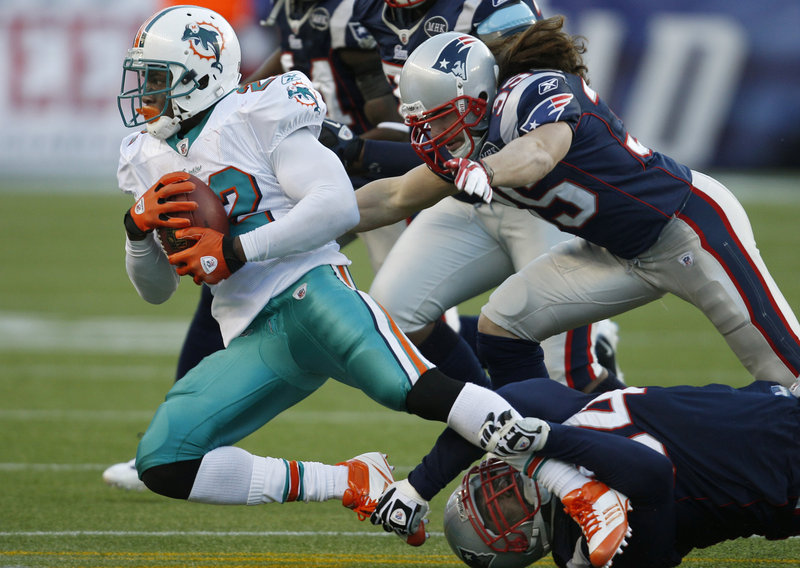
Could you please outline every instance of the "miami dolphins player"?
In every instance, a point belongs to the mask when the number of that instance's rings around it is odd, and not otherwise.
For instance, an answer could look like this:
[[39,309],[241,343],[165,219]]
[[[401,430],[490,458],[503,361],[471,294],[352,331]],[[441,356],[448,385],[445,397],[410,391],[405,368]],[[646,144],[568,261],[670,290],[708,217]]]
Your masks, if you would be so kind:
[[[322,142],[335,151],[346,166],[358,159],[363,144],[358,134],[373,131],[367,136],[392,136],[398,140],[397,130],[375,129],[374,124],[386,120],[402,121],[397,111],[398,103],[383,75],[373,39],[360,28],[352,26],[336,26],[337,9],[343,0],[308,1],[304,0],[284,0],[278,3],[264,2],[270,8],[265,24],[276,26],[280,33],[281,46],[245,83],[297,69],[310,78],[316,90],[322,94],[327,106],[327,117],[320,135]],[[176,381],[180,379],[204,357],[224,347],[217,322],[211,314],[212,294],[206,285],[200,290],[200,298],[181,349],[176,372]],[[373,268],[377,272],[389,250],[405,227],[404,221],[389,227],[383,227],[363,236]],[[124,489],[143,490],[144,486],[137,476],[134,459],[109,466],[101,475],[107,484]],[[348,49],[334,52],[330,49],[332,33],[347,34]],[[407,142],[399,148],[414,165],[419,164],[419,158]],[[362,176],[352,176],[351,180],[357,188],[368,180]],[[370,101],[366,105],[362,89]],[[397,156],[398,148],[392,148],[393,155]],[[407,140],[407,132],[403,132],[403,139]]]
[[[149,489],[164,496],[209,504],[241,504],[339,499],[362,519],[372,513],[379,497],[394,479],[384,456],[374,451],[334,465],[254,455],[233,445],[318,389],[329,377],[360,390],[385,407],[444,422],[472,443],[510,457],[539,434],[516,427],[514,440],[505,436],[522,418],[494,391],[448,377],[423,358],[375,301],[354,286],[335,238],[358,222],[355,194],[339,159],[316,140],[326,111],[324,100],[303,73],[291,72],[239,87],[240,50],[233,28],[213,10],[181,5],[157,12],[141,26],[124,63],[122,90],[117,99],[125,125],[139,129],[121,142],[118,178],[121,189],[133,195],[135,203],[125,214],[127,273],[139,295],[150,303],[163,303],[175,292],[181,275],[210,286],[214,295],[212,309],[227,347],[205,358],[170,390],[140,441],[135,462],[140,477]],[[198,207],[194,201],[169,201],[168,196],[192,190],[189,173],[205,181],[218,194],[228,213],[231,234],[189,225],[187,220],[169,214]],[[153,233],[157,227],[176,228],[176,238],[195,241],[191,247],[167,256]],[[579,487],[591,481],[571,465],[553,461],[552,472]],[[595,545],[611,549],[619,546],[618,532],[628,529],[624,514]],[[214,38],[211,49],[184,34],[199,27]],[[602,506],[604,497],[622,503],[625,497],[607,488],[589,506]],[[417,535],[425,526],[419,523],[403,536]],[[397,501],[391,506],[399,511],[406,503]]]
[[[541,348],[509,338],[477,333],[474,339],[480,360],[467,342],[441,320],[446,310],[491,289],[532,260],[569,236],[553,225],[515,208],[497,204],[487,205],[471,196],[460,193],[419,214],[393,247],[373,282],[370,292],[387,310],[422,352],[444,370],[457,369],[460,375],[481,376],[487,356],[494,362],[490,377],[495,387],[516,379],[547,375],[578,390],[613,389],[623,385],[613,356],[617,335],[616,324],[609,321],[579,326],[544,340]],[[536,2],[493,2],[489,0],[358,0],[352,4],[350,19],[359,22],[376,40],[387,78],[396,86],[402,64],[430,36],[449,31],[473,32],[493,37],[514,35],[542,17]]]
[[[470,35],[452,33],[431,38],[411,55],[401,74],[402,108],[411,127],[413,143],[426,164],[401,177],[376,181],[359,190],[358,198],[363,228],[381,224],[460,191],[536,214],[577,237],[561,243],[504,281],[483,308],[478,328],[486,334],[536,343],[565,329],[634,309],[670,292],[699,308],[716,327],[753,377],[792,386],[800,373],[800,324],[761,259],[746,212],[736,198],[719,182],[639,143],[587,82],[580,41],[562,31],[563,17],[540,21],[517,37],[494,46],[499,64],[485,44]],[[460,71],[470,69],[466,81]]]

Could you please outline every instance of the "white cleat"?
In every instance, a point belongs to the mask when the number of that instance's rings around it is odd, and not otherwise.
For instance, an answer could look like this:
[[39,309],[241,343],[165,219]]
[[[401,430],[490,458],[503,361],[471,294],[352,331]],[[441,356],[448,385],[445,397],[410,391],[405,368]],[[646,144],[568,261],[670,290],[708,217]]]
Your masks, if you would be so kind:
[[135,464],[135,458],[127,462],[117,463],[107,468],[102,475],[103,481],[110,486],[128,490],[142,491],[146,489],[145,484],[139,479]]
[[368,452],[336,465],[346,465],[348,469],[348,487],[345,491],[342,500],[344,506],[355,511],[358,517],[362,521],[369,517],[374,511],[381,496],[387,487],[395,481],[392,472],[393,468],[386,459],[385,454],[374,452]]

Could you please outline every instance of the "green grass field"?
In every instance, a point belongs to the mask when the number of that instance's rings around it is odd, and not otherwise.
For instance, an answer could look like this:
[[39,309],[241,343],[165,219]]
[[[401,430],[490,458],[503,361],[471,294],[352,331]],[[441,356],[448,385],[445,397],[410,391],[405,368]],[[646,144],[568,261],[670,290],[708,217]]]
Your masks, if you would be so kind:
[[[335,567],[460,566],[440,532],[445,493],[433,500],[429,543],[415,550],[367,522],[361,523],[337,502],[246,507],[216,507],[173,501],[148,493],[125,492],[104,486],[99,475],[107,465],[132,458],[138,438],[170,385],[179,348],[199,291],[187,278],[171,302],[154,307],[139,299],[126,277],[123,259],[122,213],[130,201],[110,187],[108,193],[53,195],[42,192],[27,193],[21,189],[0,192],[0,240],[3,244],[0,286],[0,567],[36,566],[105,567],[233,567],[296,566]],[[403,478],[434,441],[441,426],[383,409],[358,392],[330,382],[317,393],[239,444],[257,454],[334,463],[366,451],[386,451]],[[618,355],[629,385],[724,382],[740,386],[750,379],[711,325],[694,309],[671,297],[616,318],[622,330]],[[790,304],[799,312],[800,188],[795,176],[778,199],[745,200],[762,254]],[[687,567],[743,567],[800,566],[800,538],[775,543],[755,538],[726,543],[694,553],[685,560]],[[346,249],[355,261],[353,272],[361,287],[367,289],[371,275],[359,242]],[[464,313],[477,313],[481,298],[461,306]],[[554,566],[548,558],[536,566]]]

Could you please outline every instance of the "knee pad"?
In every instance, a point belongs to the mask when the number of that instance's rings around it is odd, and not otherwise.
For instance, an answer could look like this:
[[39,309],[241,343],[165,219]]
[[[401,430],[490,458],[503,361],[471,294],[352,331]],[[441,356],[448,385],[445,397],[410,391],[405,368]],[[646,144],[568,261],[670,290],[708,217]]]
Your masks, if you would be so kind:
[[168,497],[187,500],[190,493],[202,459],[203,458],[153,466],[141,473],[141,479],[148,488],[155,493]]

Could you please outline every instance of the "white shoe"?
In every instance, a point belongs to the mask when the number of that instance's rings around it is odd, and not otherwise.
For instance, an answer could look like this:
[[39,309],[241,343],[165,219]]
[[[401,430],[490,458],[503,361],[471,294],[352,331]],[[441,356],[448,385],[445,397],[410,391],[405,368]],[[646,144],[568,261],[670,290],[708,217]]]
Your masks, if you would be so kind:
[[141,491],[147,488],[139,478],[135,465],[135,458],[129,461],[115,464],[109,467],[103,472],[102,477],[104,482],[111,486],[127,490],[132,490]]
[[337,465],[346,465],[348,469],[348,487],[345,491],[342,500],[344,506],[355,511],[359,519],[363,521],[373,513],[380,497],[388,486],[394,482],[392,471],[393,467],[387,462],[385,454],[374,452],[369,452],[350,459]]

